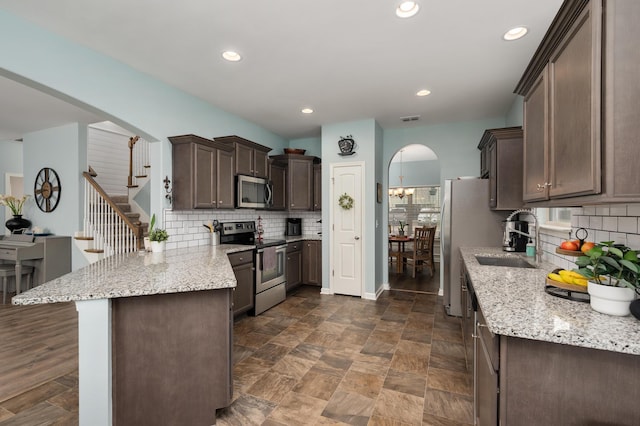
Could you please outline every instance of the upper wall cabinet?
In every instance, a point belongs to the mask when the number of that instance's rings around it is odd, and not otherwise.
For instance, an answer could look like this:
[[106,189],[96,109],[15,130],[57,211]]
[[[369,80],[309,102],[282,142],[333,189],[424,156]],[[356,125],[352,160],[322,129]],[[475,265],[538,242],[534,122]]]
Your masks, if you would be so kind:
[[286,169],[286,184],[285,195],[287,210],[292,211],[309,211],[314,210],[314,164],[319,162],[319,157],[290,154],[271,156],[271,158],[276,165],[284,165]]
[[640,168],[636,165],[640,155],[640,144],[636,141],[640,130],[636,103],[640,96],[640,49],[636,49],[640,36],[640,28],[635,24],[640,18],[640,2],[593,0],[576,0],[563,4],[516,89],[516,93],[524,96],[524,164],[523,199],[532,205],[565,206],[579,206],[585,204],[640,201]]
[[181,210],[200,209],[234,209],[234,179],[233,175],[234,153],[233,147],[194,135],[181,135],[167,138],[173,144],[172,157],[173,170],[172,195],[173,208]]
[[515,210],[523,207],[522,193],[523,134],[521,127],[509,127],[511,128],[489,129],[485,131],[478,147],[481,152],[481,169],[486,167],[486,173],[481,177],[489,179],[490,183],[489,207],[494,210]]
[[237,174],[268,178],[268,153],[272,149],[267,147],[234,135],[235,136],[216,137],[214,140],[234,147],[235,153],[235,167],[234,174]]

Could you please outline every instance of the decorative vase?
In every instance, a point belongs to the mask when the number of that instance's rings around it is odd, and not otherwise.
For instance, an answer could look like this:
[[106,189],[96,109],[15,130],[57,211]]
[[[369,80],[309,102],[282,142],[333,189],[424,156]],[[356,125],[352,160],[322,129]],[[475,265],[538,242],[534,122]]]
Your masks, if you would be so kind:
[[22,215],[13,215],[13,218],[6,221],[5,226],[10,230],[12,234],[23,234],[24,230],[29,228],[32,224],[30,220],[22,218]]
[[152,252],[157,253],[164,252],[165,250],[166,241],[159,242],[157,241],[151,241],[151,246]]
[[404,236],[405,233],[404,230],[398,230],[398,236]]
[[616,287],[600,284],[590,281],[588,283],[588,292],[590,296],[590,305],[595,311],[606,314],[616,316],[625,316],[630,314],[630,304],[636,297],[636,292],[632,289],[624,287]]

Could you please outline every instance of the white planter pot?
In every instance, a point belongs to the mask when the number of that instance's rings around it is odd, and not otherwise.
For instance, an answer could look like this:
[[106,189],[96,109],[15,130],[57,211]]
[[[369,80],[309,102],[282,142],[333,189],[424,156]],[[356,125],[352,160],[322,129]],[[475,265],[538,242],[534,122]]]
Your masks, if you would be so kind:
[[590,296],[590,303],[592,308],[598,312],[610,315],[619,316],[625,316],[630,314],[629,304],[636,298],[636,294],[633,289],[622,287],[615,287],[598,284],[594,282],[589,281],[588,286],[588,292]]
[[165,250],[166,241],[159,242],[155,241],[151,241],[151,248],[154,253],[164,252]]

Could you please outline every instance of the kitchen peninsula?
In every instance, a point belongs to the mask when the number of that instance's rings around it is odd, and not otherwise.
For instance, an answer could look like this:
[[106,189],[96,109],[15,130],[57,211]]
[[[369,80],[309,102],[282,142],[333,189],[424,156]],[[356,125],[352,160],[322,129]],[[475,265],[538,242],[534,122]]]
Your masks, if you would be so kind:
[[470,284],[477,298],[477,316],[474,336],[475,344],[476,416],[482,420],[481,424],[533,425],[538,424],[601,424],[632,425],[640,424],[640,413],[637,402],[640,397],[640,322],[631,316],[623,317],[608,316],[592,310],[588,303],[567,300],[547,294],[544,290],[546,274],[554,269],[554,265],[543,263],[535,269],[480,265],[475,255],[499,257],[508,255],[499,248],[460,248],[466,276],[462,279]]
[[247,246],[223,245],[171,250],[161,253],[135,253],[113,256],[44,284],[13,298],[13,304],[26,305],[75,301],[79,317],[79,400],[81,425],[142,424],[180,424],[207,425],[215,423],[215,410],[229,404],[232,397],[232,292],[236,282],[227,254],[248,249]]

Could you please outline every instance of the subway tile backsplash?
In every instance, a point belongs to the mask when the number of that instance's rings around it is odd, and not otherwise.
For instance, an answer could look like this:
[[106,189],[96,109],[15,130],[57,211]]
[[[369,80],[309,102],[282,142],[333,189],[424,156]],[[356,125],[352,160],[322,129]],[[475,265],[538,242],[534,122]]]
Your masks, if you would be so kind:
[[[593,207],[572,208],[571,232],[571,238],[575,239],[577,229],[582,227],[588,231],[588,240],[596,242],[607,241],[614,241],[628,246],[635,249],[640,249],[640,203],[632,204],[615,204]],[[541,228],[541,241],[544,259],[562,268],[569,269],[575,268],[576,257],[556,254],[555,250],[563,240],[567,240],[570,236],[557,231],[552,232]]]
[[284,236],[286,220],[289,217],[302,219],[302,233],[315,235],[322,230],[322,224],[317,222],[321,220],[321,212],[298,212],[294,213],[284,212],[276,212],[246,209],[237,210],[165,210],[163,223],[170,237],[167,243],[167,249],[182,248],[211,244],[211,236],[203,224],[216,220],[220,222],[241,221],[255,221],[257,226],[258,217],[261,217],[264,230],[263,238],[280,238]]

